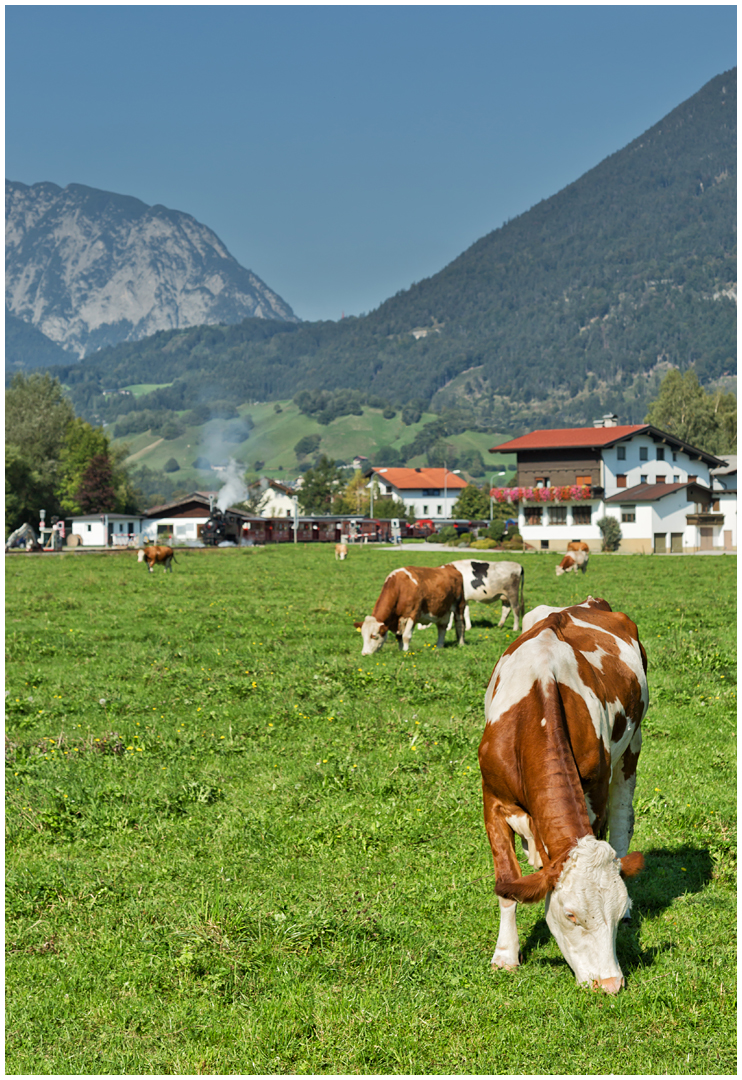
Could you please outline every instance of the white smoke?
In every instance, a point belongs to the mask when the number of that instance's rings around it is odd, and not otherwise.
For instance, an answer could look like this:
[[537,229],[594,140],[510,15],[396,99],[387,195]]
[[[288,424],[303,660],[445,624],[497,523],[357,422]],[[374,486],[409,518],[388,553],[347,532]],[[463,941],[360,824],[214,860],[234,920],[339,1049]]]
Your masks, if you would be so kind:
[[226,481],[219,491],[217,502],[218,509],[225,511],[230,506],[247,498],[248,490],[240,471],[245,467],[230,457],[226,473]]

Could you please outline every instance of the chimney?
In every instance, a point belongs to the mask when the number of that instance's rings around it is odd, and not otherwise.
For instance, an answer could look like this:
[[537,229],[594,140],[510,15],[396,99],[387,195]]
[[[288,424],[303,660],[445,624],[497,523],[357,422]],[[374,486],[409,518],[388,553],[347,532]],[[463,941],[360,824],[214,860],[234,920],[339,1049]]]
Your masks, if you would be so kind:
[[618,416],[615,414],[604,414],[602,418],[593,421],[593,426],[596,428],[608,428],[618,426]]

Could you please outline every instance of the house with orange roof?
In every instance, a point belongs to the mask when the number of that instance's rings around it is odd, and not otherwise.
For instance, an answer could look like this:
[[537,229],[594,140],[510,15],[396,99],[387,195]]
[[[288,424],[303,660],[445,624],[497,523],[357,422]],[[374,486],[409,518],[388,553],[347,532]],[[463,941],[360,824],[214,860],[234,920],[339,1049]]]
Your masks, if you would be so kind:
[[407,512],[411,511],[417,519],[449,520],[452,516],[453,507],[462,491],[468,485],[458,473],[444,468],[409,468],[375,467],[370,471],[368,488],[375,482],[380,496],[395,498],[404,502]]
[[683,553],[728,548],[723,536],[724,514],[716,512],[711,471],[722,467],[725,461],[648,424],[622,425],[610,414],[591,427],[537,430],[492,448],[490,452],[517,453],[517,484],[511,488],[492,488],[493,499],[511,502],[517,505],[519,530],[525,542],[539,550],[564,551],[571,540],[585,540],[592,550],[600,550],[602,541],[597,521],[604,516],[613,516],[621,523],[623,551]]

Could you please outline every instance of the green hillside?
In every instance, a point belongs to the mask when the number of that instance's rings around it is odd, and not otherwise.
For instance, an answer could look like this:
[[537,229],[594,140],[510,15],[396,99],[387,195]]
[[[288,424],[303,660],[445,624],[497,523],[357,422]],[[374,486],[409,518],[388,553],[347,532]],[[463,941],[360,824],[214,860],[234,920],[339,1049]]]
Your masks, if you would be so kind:
[[[226,464],[231,457],[249,470],[286,482],[294,479],[320,454],[350,465],[355,456],[366,457],[374,465],[381,447],[391,447],[396,450],[408,443],[438,417],[424,413],[417,424],[405,425],[399,416],[386,420],[379,409],[364,408],[363,414],[340,417],[325,426],[301,413],[292,401],[278,402],[281,412],[276,412],[275,403],[263,403],[240,407],[238,414],[252,423],[248,437],[240,443],[221,437],[228,426],[219,421],[189,426],[176,438],[166,439],[150,430],[114,440],[114,445],[127,445],[129,452],[127,463],[135,471],[142,466],[160,473],[173,457],[180,467],[168,476],[178,490],[218,487],[222,481],[216,472],[196,469],[193,464],[201,456],[212,465]],[[508,436],[503,434],[463,431],[444,439],[450,453],[449,468],[457,468],[462,454],[467,460],[472,451],[478,451],[487,470],[461,470],[468,479],[483,483],[501,470],[512,470],[515,466],[515,455],[490,456],[488,449]],[[310,456],[299,458],[293,448],[307,435],[320,436],[319,446]],[[426,463],[426,454],[419,454],[408,462],[413,466]]]
[[[394,296],[369,315],[332,322],[291,325],[252,319],[238,325],[161,333],[143,341],[107,349],[62,371],[76,407],[84,416],[112,421],[118,408],[187,409],[207,399],[237,403],[292,398],[298,390],[353,388],[396,405],[416,401],[422,408],[462,407],[489,429],[588,423],[608,409],[625,422],[642,421],[659,375],[669,366],[694,367],[704,386],[736,372],[736,69],[717,77],[660,122],[560,192],[478,241],[439,273]],[[171,384],[124,406],[101,390],[154,381]]]

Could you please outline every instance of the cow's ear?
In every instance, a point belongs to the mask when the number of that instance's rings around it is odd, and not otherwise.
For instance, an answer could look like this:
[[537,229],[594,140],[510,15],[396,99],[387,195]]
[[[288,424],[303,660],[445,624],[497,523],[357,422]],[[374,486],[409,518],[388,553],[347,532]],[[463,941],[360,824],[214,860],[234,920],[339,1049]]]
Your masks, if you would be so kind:
[[380,623],[378,629],[378,635],[383,636],[387,634],[389,628],[384,623]]
[[636,876],[644,869],[645,863],[642,852],[633,852],[621,858],[621,876],[624,878],[630,878]]
[[363,624],[362,623],[358,621],[354,621],[353,625],[357,630],[361,629]]
[[541,870],[514,881],[497,881],[495,892],[501,898],[514,900],[520,903],[533,903],[542,900],[553,887],[547,875]]

